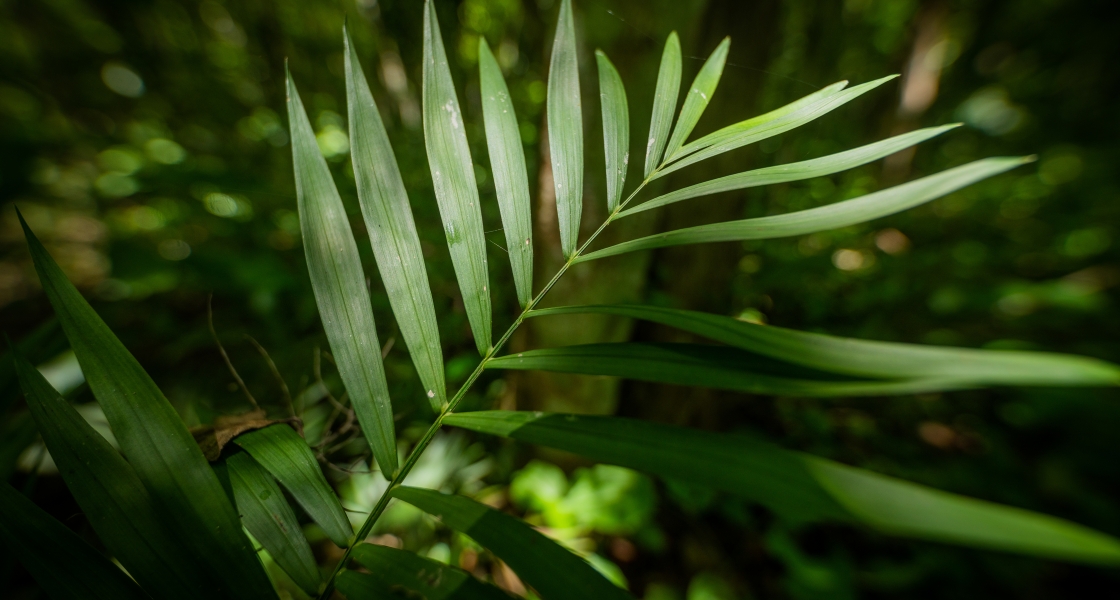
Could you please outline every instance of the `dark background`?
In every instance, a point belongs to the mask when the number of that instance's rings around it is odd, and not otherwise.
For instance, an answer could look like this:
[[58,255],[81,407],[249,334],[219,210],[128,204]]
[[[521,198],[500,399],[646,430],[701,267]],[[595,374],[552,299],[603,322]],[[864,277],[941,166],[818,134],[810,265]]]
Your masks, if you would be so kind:
[[[804,238],[677,248],[583,264],[557,285],[545,303],[643,301],[841,335],[932,344],[1057,350],[1120,361],[1117,286],[1120,282],[1117,69],[1120,46],[1110,2],[1046,0],[577,0],[575,6],[585,108],[586,178],[584,236],[606,216],[593,49],[602,48],[619,68],[629,96],[633,144],[628,190],[639,180],[653,88],[664,38],[674,28],[682,38],[685,86],[722,37],[733,37],[727,68],[696,134],[770,110],[842,78],[858,83],[896,72],[904,76],[803,128],[678,172],[664,182],[664,190],[751,168],[820,156],[923,126],[962,121],[967,125],[901,155],[836,176],[695,200],[619,222],[603,239],[618,240],[656,230],[795,210],[837,201],[986,156],[1037,154],[1040,161],[900,215]],[[286,411],[277,381],[246,335],[266,348],[295,396],[314,388],[317,348],[325,348],[300,245],[284,104],[283,69],[287,58],[353,221],[371,283],[380,339],[395,340],[396,329],[358,213],[346,137],[341,26],[346,18],[398,156],[427,258],[451,387],[478,364],[432,195],[420,124],[421,1],[244,2],[44,0],[0,3],[0,329],[17,340],[50,319],[14,213],[17,205],[57,260],[193,426],[247,408],[206,329],[207,299],[212,292],[215,327],[249,388],[274,415]],[[839,525],[793,530],[763,510],[699,489],[587,467],[571,457],[452,435],[446,448],[470,448],[478,476],[455,479],[448,467],[437,485],[495,497],[539,525],[572,525],[577,546],[619,566],[636,595],[652,599],[919,597],[1082,597],[1120,584],[1112,571],[895,539]],[[526,374],[501,378],[489,371],[467,399],[471,406],[614,413],[715,430],[743,430],[797,449],[957,492],[1054,514],[1120,535],[1116,392],[1112,390],[993,390],[878,399],[779,399],[587,377]],[[476,163],[490,241],[495,328],[503,332],[517,311],[488,164],[478,94],[477,39],[485,36],[506,72],[525,144],[536,223],[537,290],[561,262],[549,181],[540,175],[546,71],[557,5],[553,0],[435,0]],[[512,340],[512,350],[590,341],[688,339],[668,329],[591,317],[534,320]],[[11,479],[76,529],[88,531],[59,479],[12,445],[22,406],[5,400],[6,462],[25,456]],[[417,436],[431,416],[402,343],[388,350],[387,368],[403,439]],[[470,542],[409,524],[383,529],[405,546],[466,564]],[[561,465],[572,480],[567,497],[539,498],[533,478],[558,476],[533,456]],[[360,440],[322,452],[338,477],[364,455]],[[6,564],[3,584],[27,598],[37,593],[25,573]],[[329,361],[321,361],[326,387],[342,392]],[[475,570],[513,589],[499,568]],[[93,400],[80,386],[71,394],[79,405]],[[64,349],[47,345],[42,361]]]

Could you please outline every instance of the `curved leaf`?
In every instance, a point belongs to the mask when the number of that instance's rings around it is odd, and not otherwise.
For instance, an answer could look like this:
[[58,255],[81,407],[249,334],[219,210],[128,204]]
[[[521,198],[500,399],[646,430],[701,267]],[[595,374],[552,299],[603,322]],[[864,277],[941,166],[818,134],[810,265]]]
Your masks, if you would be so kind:
[[572,13],[571,0],[562,0],[550,61],[546,104],[548,136],[562,250],[565,257],[570,257],[576,249],[582,212],[583,180],[583,130],[574,23]]
[[725,37],[706,61],[697,75],[685,99],[676,124],[665,150],[666,155],[673,156],[682,145],[694,128],[714,93],[722,73],[729,49],[730,37]]
[[528,306],[532,296],[532,271],[533,255],[531,209],[527,173],[520,132],[511,97],[499,67],[484,37],[479,36],[480,86],[487,142],[494,183],[519,302],[522,307]]
[[438,413],[447,400],[442,351],[434,306],[423,255],[407,193],[390,143],[349,35],[344,26],[346,83],[351,153],[357,194],[375,258],[397,323],[433,409]]
[[634,251],[688,244],[787,237],[840,228],[893,214],[933,200],[979,181],[1032,161],[1033,157],[983,159],[933,175],[864,196],[821,207],[780,215],[705,225],[671,231],[626,242],[580,256],[575,262],[582,262]]
[[858,522],[889,534],[1092,564],[1120,566],[1120,540],[1071,522],[1029,511],[956,495],[777,447],[741,436],[698,431],[624,418],[503,411],[488,411],[445,416],[446,424],[569,451],[595,460],[714,488],[754,500],[797,522],[834,521]]
[[299,216],[308,270],[321,320],[340,375],[365,436],[384,475],[389,478],[398,467],[391,406],[369,294],[356,243],[342,202],[321,152],[290,73],[287,79],[289,119]]
[[613,212],[620,201],[628,166],[628,152],[630,138],[628,104],[625,89],[617,71],[607,56],[600,50],[596,50],[596,56],[598,68],[603,126],[608,212]]
[[355,547],[352,557],[370,573],[343,572],[338,578],[338,589],[352,600],[386,597],[397,598],[423,598],[427,600],[513,600],[511,596],[494,586],[477,580],[469,573],[408,551],[371,544],[362,544]]
[[673,117],[677,103],[682,72],[681,49],[677,33],[673,30],[667,38],[660,63],[653,104],[649,134],[647,139],[644,172],[644,177],[648,177],[661,162],[673,121]]
[[491,347],[491,305],[488,284],[487,255],[481,209],[472,160],[464,129],[464,124],[447,60],[435,11],[430,0],[425,0],[422,98],[424,138],[436,196],[454,268],[471,328],[479,353],[485,355]]

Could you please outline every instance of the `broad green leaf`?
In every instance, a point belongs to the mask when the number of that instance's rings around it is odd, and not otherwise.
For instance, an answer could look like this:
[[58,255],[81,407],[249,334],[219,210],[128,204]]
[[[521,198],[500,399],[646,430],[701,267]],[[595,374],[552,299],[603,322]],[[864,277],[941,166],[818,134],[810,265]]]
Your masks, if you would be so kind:
[[673,327],[774,359],[823,371],[857,377],[941,380],[974,385],[1120,385],[1120,366],[1091,358],[1057,353],[939,347],[843,338],[745,322],[733,318],[698,312],[651,306],[626,305],[564,307],[531,311],[529,317],[568,314],[596,313],[637,318]]
[[246,598],[276,598],[275,593],[248,539],[243,535],[237,515],[207,461],[175,410],[145,371],[73,286],[20,216],[29,247],[42,287],[54,309],[92,391],[104,412],[123,453],[148,491],[165,512],[176,516],[170,522],[174,533],[187,552],[205,563],[205,569],[214,574],[217,587],[209,592],[211,597]]
[[479,353],[485,355],[491,347],[491,304],[488,284],[487,253],[479,198],[472,160],[464,129],[464,124],[443,45],[438,21],[431,0],[425,0],[422,103],[425,143],[436,196],[453,264],[467,315]]
[[14,363],[27,404],[48,449],[71,493],[100,540],[145,590],[161,598],[193,599],[208,596],[207,591],[213,587],[213,576],[200,568],[165,524],[171,516],[160,511],[132,467],[50,384],[37,369],[18,354]]
[[607,56],[600,50],[596,50],[596,57],[598,67],[605,153],[608,212],[613,212],[620,201],[628,166],[629,144],[630,137],[628,104],[624,86],[617,71]]
[[526,166],[519,128],[511,97],[499,67],[484,37],[479,36],[480,88],[488,149],[497,197],[519,302],[522,307],[528,306],[532,296],[532,270],[533,256],[531,207]]
[[517,518],[462,496],[449,495],[430,490],[399,486],[391,494],[438,518],[446,525],[469,536],[507,563],[522,580],[536,590],[544,600],[587,599],[605,600],[631,598],[630,594],[611,583],[585,561]]
[[398,469],[392,410],[368,289],[350,223],[290,73],[287,78],[288,108],[299,217],[308,270],[321,320],[340,375],[366,439],[383,474],[388,478]]
[[387,597],[392,598],[422,598],[426,600],[513,600],[511,596],[494,586],[480,581],[467,572],[418,555],[412,552],[379,545],[360,544],[355,549],[351,557],[368,570],[369,574],[350,571],[343,572],[338,579],[338,589],[352,600]]
[[957,495],[777,447],[739,435],[712,433],[623,418],[502,411],[486,411],[446,416],[446,424],[568,451],[596,460],[729,492],[760,503],[794,521],[808,522],[825,521],[857,522],[889,534],[1091,564],[1120,566],[1120,540],[1071,522],[1041,514]]
[[317,593],[321,577],[307,540],[304,536],[295,515],[273,477],[255,460],[247,453],[240,452],[228,457],[225,464],[238,511],[246,528],[296,584],[311,595]]
[[391,146],[351,40],[344,27],[346,79],[351,155],[359,202],[377,264],[396,320],[433,409],[438,412],[447,401],[442,351],[434,306],[423,255],[407,193]]
[[908,394],[966,388],[966,383],[945,379],[873,380],[851,379],[780,362],[734,348],[707,345],[615,343],[579,345],[527,351],[494,359],[485,364],[488,369],[534,370],[620,377],[645,381],[733,390],[747,393],[807,397],[875,396]]
[[709,102],[717,86],[723,70],[730,44],[730,37],[725,37],[706,61],[694,80],[690,89],[686,96],[675,127],[664,152],[668,156],[673,156],[691,133]]
[[342,547],[349,546],[353,530],[337,497],[326,480],[307,442],[289,426],[281,423],[243,434],[234,439],[234,443],[245,450],[281,483],[314,521],[319,524],[335,544]]
[[896,77],[892,75],[846,89],[835,89],[841,84],[836,84],[821,91],[815,102],[803,104],[798,109],[773,119],[766,120],[761,116],[762,121],[749,125],[752,119],[712,133],[710,139],[697,140],[698,147],[703,147],[693,153],[678,159],[658,172],[655,178],[660,177],[695,163],[731,150],[775,136],[805,124],[837,108]]
[[941,197],[976,182],[1033,161],[1034,157],[984,158],[983,159],[875,193],[821,207],[780,215],[705,225],[671,231],[626,242],[581,256],[574,262],[581,262],[641,250],[688,244],[788,237],[841,228],[897,213]]
[[729,191],[801,180],[828,175],[850,169],[885,157],[934,137],[960,125],[954,124],[914,131],[854,149],[820,158],[748,171],[719,178],[687,187],[653,199],[623,211],[617,216],[622,217],[688,199]]
[[574,23],[570,0],[562,0],[552,50],[549,69],[546,104],[548,138],[562,250],[565,257],[569,257],[576,251],[582,212],[583,180],[583,130]]
[[145,600],[149,597],[124,572],[67,527],[49,515],[8,484],[0,481],[0,538],[5,548],[20,560],[52,600]]
[[681,49],[677,33],[673,30],[667,38],[659,68],[652,110],[650,129],[646,144],[644,176],[648,177],[660,164],[672,125],[678,98],[682,69]]

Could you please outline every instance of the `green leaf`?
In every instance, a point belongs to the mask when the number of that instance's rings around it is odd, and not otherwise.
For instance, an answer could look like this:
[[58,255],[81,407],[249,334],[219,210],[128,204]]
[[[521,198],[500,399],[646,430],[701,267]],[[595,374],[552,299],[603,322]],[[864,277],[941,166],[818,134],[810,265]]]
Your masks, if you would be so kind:
[[433,409],[438,412],[447,401],[442,351],[434,306],[423,255],[406,189],[385,129],[348,33],[344,27],[346,79],[351,155],[359,202],[380,274],[397,323]]
[[625,89],[617,71],[607,56],[600,50],[596,50],[596,56],[598,68],[603,125],[607,191],[608,212],[613,212],[619,203],[625,181],[628,166],[629,142],[630,138],[628,104]]
[[[34,329],[16,344],[20,352],[33,364],[39,364],[58,355],[68,347],[66,339],[57,320],[52,317]],[[19,395],[19,387],[12,359],[13,353],[9,348],[0,357],[0,416],[5,415]]]
[[857,522],[889,534],[1092,564],[1120,566],[1120,540],[1059,518],[952,494],[777,447],[742,436],[698,431],[624,418],[503,411],[488,411],[447,415],[446,424],[568,451],[596,460],[717,489],[759,502],[795,522],[837,521]]
[[488,284],[487,253],[480,204],[471,156],[464,129],[464,123],[446,57],[436,14],[431,1],[425,0],[422,98],[424,137],[436,196],[454,268],[462,295],[464,305],[479,353],[485,355],[491,347],[491,304]]
[[533,257],[531,207],[526,166],[519,128],[511,97],[499,67],[484,37],[479,36],[480,87],[487,142],[494,183],[519,302],[522,307],[528,306],[532,296],[532,269]]
[[986,350],[917,345],[843,338],[745,322],[733,318],[697,312],[650,306],[628,305],[562,307],[531,311],[529,317],[555,315],[594,313],[629,317],[655,322],[680,329],[774,359],[823,371],[857,377],[941,380],[973,385],[1120,385],[1120,366],[1091,358],[1053,353],[1004,350]]
[[679,93],[682,69],[681,49],[677,33],[673,30],[667,38],[660,64],[653,103],[649,135],[647,139],[644,176],[649,177],[656,167],[660,164],[672,125]]
[[828,175],[850,169],[885,157],[934,137],[959,126],[959,123],[945,126],[921,129],[840,153],[814,159],[748,171],[723,177],[690,186],[664,195],[623,211],[617,216],[622,217],[688,199],[729,191],[801,180]]
[[9,419],[0,430],[0,482],[7,481],[15,471],[19,457],[37,438],[38,432],[36,424],[30,413],[26,411],[22,411]]
[[309,545],[301,530],[295,515],[273,477],[255,460],[247,453],[241,452],[229,457],[225,462],[235,502],[246,528],[269,553],[279,566],[305,591],[312,595],[317,592],[320,582],[320,575]]
[[0,540],[24,565],[39,584],[53,600],[145,600],[149,598],[124,572],[73,532],[6,483],[0,483]]
[[210,597],[247,598],[276,598],[275,593],[248,539],[243,535],[237,515],[207,461],[175,410],[140,365],[73,286],[23,220],[21,214],[20,218],[42,287],[54,309],[92,391],[103,410],[122,451],[146,488],[165,512],[176,516],[168,522],[188,553],[204,561],[221,586],[210,591]]
[[400,486],[392,492],[393,496],[405,501],[438,518],[446,525],[469,536],[507,563],[523,581],[534,588],[544,600],[585,599],[607,600],[613,598],[622,599],[631,598],[630,594],[611,583],[585,561],[517,518],[495,510],[465,497],[445,494],[430,490]]
[[199,567],[165,524],[171,516],[161,512],[133,469],[117,451],[79,415],[75,409],[56,391],[37,369],[21,356],[15,355],[14,363],[27,403],[45,443],[67,486],[101,541],[145,590],[162,598],[194,599],[206,596],[213,583],[214,576]]
[[784,114],[776,118],[766,119],[767,115],[759,118],[761,122],[751,119],[718,131],[697,141],[697,151],[684,157],[675,157],[676,161],[657,172],[656,178],[719,154],[784,133],[818,118],[892,79],[898,76],[892,75],[847,89],[837,89],[843,84],[835,84],[819,92],[815,102],[803,104],[796,110]]
[[579,345],[528,351],[489,360],[485,367],[489,369],[536,370],[593,375],[613,376],[645,381],[733,390],[747,393],[807,397],[830,397],[896,395],[958,389],[969,386],[959,381],[934,379],[891,380],[854,380],[780,362],[737,349],[718,346],[675,344],[614,343]]
[[388,479],[398,469],[392,410],[369,294],[358,252],[347,215],[326,163],[317,145],[315,135],[290,74],[287,78],[288,107],[297,197],[303,243],[311,282],[322,323],[340,375],[367,441],[384,476]]
[[725,37],[713,52],[704,64],[694,80],[689,92],[686,96],[675,127],[664,152],[668,156],[673,156],[691,133],[709,102],[717,86],[723,70],[730,44],[730,37]]
[[281,423],[243,434],[234,439],[234,443],[245,450],[281,483],[335,544],[341,547],[349,546],[353,530],[337,497],[326,480],[314,455],[304,439],[289,426]]
[[368,570],[369,574],[346,571],[339,576],[337,588],[352,600],[387,597],[394,598],[422,598],[426,600],[512,600],[511,596],[494,586],[481,582],[465,571],[407,551],[379,545],[360,544],[355,549],[351,557]]
[[569,257],[576,251],[582,212],[583,182],[583,130],[574,23],[572,13],[571,0],[562,0],[550,61],[546,103],[548,137],[562,250],[565,257]]
[[671,231],[626,242],[581,256],[574,262],[582,262],[634,251],[687,244],[789,237],[845,227],[897,213],[943,196],[974,183],[1032,161],[1034,157],[985,158],[983,159],[891,188],[856,198],[821,207],[780,215],[705,225]]

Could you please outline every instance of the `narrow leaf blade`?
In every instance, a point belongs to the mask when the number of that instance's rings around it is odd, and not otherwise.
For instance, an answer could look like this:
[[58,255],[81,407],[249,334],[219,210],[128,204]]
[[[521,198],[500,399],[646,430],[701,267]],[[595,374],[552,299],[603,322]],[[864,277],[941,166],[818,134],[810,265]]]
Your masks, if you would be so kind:
[[547,91],[547,115],[548,135],[562,250],[565,257],[570,257],[576,249],[582,212],[583,180],[583,130],[574,23],[571,0],[562,0],[550,61]]
[[365,436],[384,475],[389,478],[398,467],[391,406],[370,299],[356,243],[343,205],[326,163],[317,145],[315,136],[294,83],[289,74],[287,81],[289,119],[299,216],[306,259],[318,310],[338,369]]
[[464,129],[464,124],[447,60],[435,11],[431,0],[425,0],[422,104],[425,143],[436,196],[453,264],[467,314],[479,353],[485,355],[491,347],[491,304],[488,284],[487,255],[481,211],[473,164]]
[[596,57],[598,66],[605,154],[608,212],[614,212],[620,200],[628,167],[629,141],[630,137],[628,104],[625,89],[617,71],[605,53],[596,50]]
[[659,68],[658,77],[656,85],[649,134],[646,144],[646,152],[644,170],[644,176],[648,177],[660,163],[672,127],[673,117],[678,100],[682,69],[681,49],[677,33],[673,30],[667,38]]
[[527,171],[518,124],[509,92],[501,71],[484,37],[479,37],[480,86],[488,150],[501,217],[519,303],[524,308],[532,298],[532,271],[533,255],[531,209]]
[[681,147],[701,117],[717,86],[723,70],[730,44],[730,38],[726,37],[713,52],[702,67],[694,80],[681,109],[679,118],[664,152],[670,157]]
[[430,600],[511,600],[511,596],[494,586],[477,580],[469,573],[408,551],[371,544],[361,544],[355,548],[351,557],[370,572],[361,574],[352,571],[344,572],[339,578],[338,589],[352,599],[363,598],[378,598],[396,591],[391,597],[408,596]]
[[442,351],[434,306],[422,250],[408,197],[394,153],[349,35],[344,28],[346,79],[351,154],[359,202],[377,264],[396,320],[433,409],[438,412],[447,401]]

